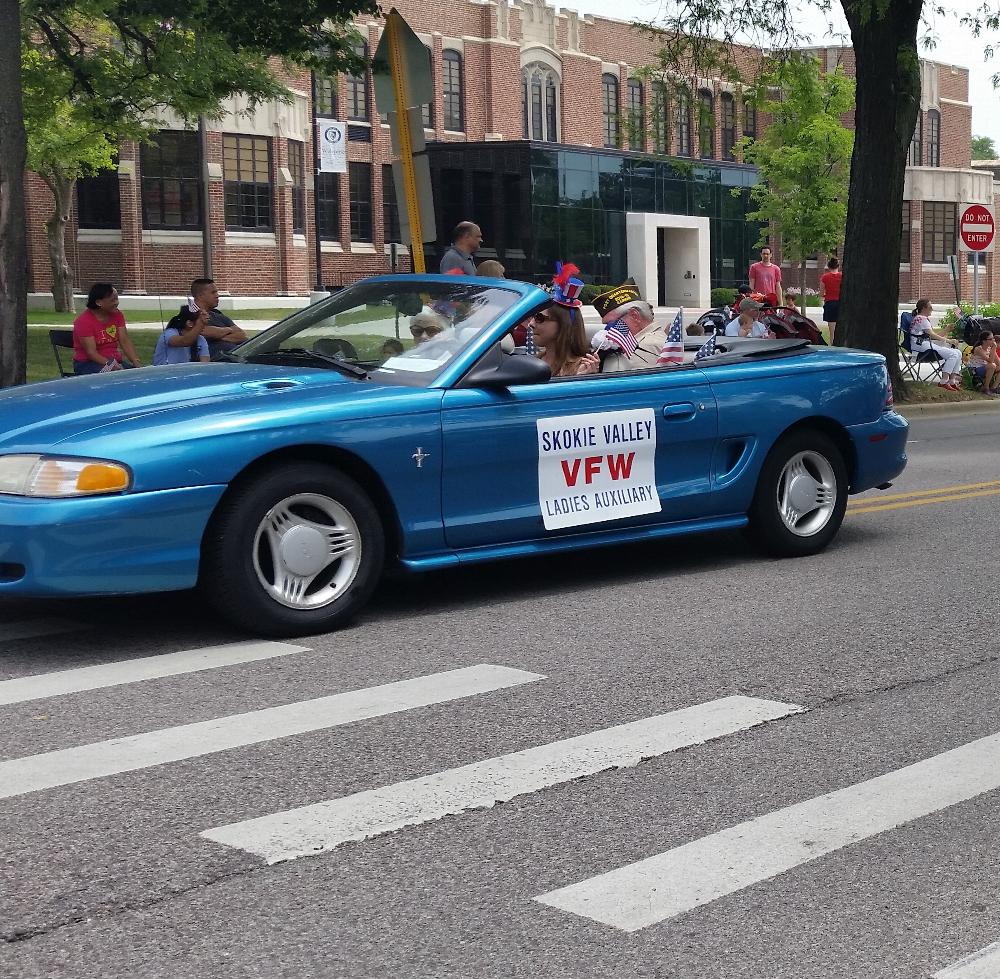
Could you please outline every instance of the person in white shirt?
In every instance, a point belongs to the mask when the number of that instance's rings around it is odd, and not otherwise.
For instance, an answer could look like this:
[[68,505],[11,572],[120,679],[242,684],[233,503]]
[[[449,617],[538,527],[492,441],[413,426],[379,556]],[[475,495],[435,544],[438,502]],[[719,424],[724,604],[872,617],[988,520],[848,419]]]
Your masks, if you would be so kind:
[[738,308],[740,314],[726,326],[725,335],[729,337],[774,338],[766,324],[756,318],[762,307],[760,303],[748,298],[741,301]]
[[921,298],[917,303],[914,316],[910,324],[909,331],[911,335],[913,353],[918,354],[933,351],[939,355],[942,361],[942,380],[938,386],[958,392],[961,388],[962,355],[955,341],[935,331],[929,318],[933,310],[930,300]]

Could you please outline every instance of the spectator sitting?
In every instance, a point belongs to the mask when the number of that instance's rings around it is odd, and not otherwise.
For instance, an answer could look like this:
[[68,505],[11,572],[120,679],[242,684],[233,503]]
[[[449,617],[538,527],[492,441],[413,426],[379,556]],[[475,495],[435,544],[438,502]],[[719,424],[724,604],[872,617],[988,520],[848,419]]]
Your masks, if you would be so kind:
[[740,302],[738,316],[727,325],[725,335],[729,337],[774,338],[767,325],[756,318],[763,307],[754,300],[747,298]]
[[962,356],[955,341],[933,330],[929,317],[934,309],[929,299],[919,299],[909,329],[912,339],[912,351],[917,355],[932,351],[938,354],[942,362],[942,380],[938,386],[955,391],[961,390],[961,372]]
[[193,362],[207,363],[210,359],[209,348],[203,332],[208,320],[208,313],[203,310],[192,309],[191,306],[183,306],[177,315],[171,319],[159,338],[154,351],[152,362],[154,366],[160,366]]
[[212,278],[193,279],[191,286],[191,293],[194,301],[200,309],[205,310],[209,316],[203,330],[203,335],[207,341],[211,358],[227,353],[246,340],[248,336],[232,320],[218,309],[219,301],[219,291]]
[[686,328],[686,334],[689,336],[705,336],[704,326],[696,322],[689,324]]
[[404,352],[404,346],[399,340],[391,338],[382,343],[381,354],[384,361],[400,355]]
[[968,365],[970,373],[982,381],[982,393],[992,396],[1000,393],[1000,389],[996,385],[998,372],[1000,372],[1000,360],[998,356],[996,339],[991,331],[984,330],[979,335],[977,344],[973,348],[970,355]]
[[95,283],[89,290],[86,309],[73,321],[74,374],[86,375],[121,369],[142,366],[128,335],[125,319],[119,308],[119,296],[112,283]]
[[496,278],[505,278],[505,267],[498,261],[490,259],[479,264],[476,269],[476,275],[481,277]]

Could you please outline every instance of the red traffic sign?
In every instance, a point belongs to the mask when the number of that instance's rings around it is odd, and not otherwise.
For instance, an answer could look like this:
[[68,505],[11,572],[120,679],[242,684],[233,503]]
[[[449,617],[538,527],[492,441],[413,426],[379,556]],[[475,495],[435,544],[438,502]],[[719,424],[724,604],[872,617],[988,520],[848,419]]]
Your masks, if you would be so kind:
[[964,250],[975,252],[990,252],[994,250],[995,234],[995,216],[991,207],[979,204],[972,204],[964,207],[960,219],[960,236]]

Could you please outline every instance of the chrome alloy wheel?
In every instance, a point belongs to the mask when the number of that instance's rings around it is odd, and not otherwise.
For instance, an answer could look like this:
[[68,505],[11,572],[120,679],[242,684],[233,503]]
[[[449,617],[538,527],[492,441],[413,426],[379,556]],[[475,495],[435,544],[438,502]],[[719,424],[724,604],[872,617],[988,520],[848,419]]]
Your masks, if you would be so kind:
[[798,452],[787,461],[777,481],[777,502],[778,512],[783,523],[790,532],[800,537],[810,537],[822,530],[834,515],[838,492],[836,476],[830,461],[821,453],[810,450]]
[[274,600],[287,607],[295,609],[316,609],[331,603],[347,591],[357,575],[361,559],[362,541],[358,525],[348,510],[330,497],[314,493],[300,493],[283,499],[268,511],[256,529],[253,544],[253,564],[259,583]]

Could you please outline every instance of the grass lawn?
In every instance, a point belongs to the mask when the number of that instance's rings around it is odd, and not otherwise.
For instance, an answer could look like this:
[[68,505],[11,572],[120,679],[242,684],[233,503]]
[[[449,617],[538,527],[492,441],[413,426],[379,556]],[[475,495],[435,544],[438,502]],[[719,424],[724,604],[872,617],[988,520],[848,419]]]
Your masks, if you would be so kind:
[[[252,309],[232,311],[222,310],[237,322],[245,320],[279,320],[298,310],[290,308],[275,308],[273,309]],[[162,314],[159,309],[123,310],[127,323],[159,323],[168,321],[177,311],[177,307],[172,305],[163,308]],[[62,325],[71,326],[78,313],[61,313],[43,310],[29,310],[28,315],[28,324]]]
[[901,404],[929,404],[986,401],[992,401],[997,400],[970,389],[964,388],[957,392],[952,391],[939,387],[936,383],[920,382],[908,382],[902,390],[894,390],[895,400]]

